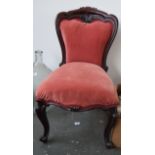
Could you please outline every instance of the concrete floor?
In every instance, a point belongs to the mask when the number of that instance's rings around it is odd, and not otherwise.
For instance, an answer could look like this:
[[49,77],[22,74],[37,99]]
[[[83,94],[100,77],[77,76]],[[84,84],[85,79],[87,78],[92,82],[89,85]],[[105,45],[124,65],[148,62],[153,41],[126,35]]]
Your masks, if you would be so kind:
[[53,106],[49,111],[48,109],[48,116],[50,123],[50,133],[49,142],[46,144],[41,143],[38,139],[39,139],[42,133],[42,127],[39,121],[36,116],[35,114],[34,117],[34,126],[33,131],[34,129],[33,148],[33,155],[120,155],[121,151],[118,149],[106,149],[104,145],[103,132],[105,128],[107,117],[106,112],[105,112],[101,110],[96,110],[85,112],[79,112],[77,113],[73,112],[69,112]]

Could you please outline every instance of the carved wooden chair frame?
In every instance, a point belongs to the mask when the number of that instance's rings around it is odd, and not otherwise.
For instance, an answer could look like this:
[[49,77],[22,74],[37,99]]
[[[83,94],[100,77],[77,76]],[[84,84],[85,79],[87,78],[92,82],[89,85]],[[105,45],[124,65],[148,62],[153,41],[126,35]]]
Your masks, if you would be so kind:
[[[65,63],[66,63],[66,55],[65,46],[62,37],[60,29],[60,22],[64,19],[69,19],[78,18],[82,20],[83,22],[90,23],[95,20],[101,20],[105,22],[111,22],[113,25],[113,29],[111,37],[108,42],[106,46],[102,60],[102,66],[105,71],[109,70],[108,69],[106,62],[107,55],[113,41],[116,35],[118,27],[118,21],[117,17],[111,14],[108,14],[95,8],[85,7],[79,9],[67,12],[62,12],[57,15],[56,20],[56,30],[59,40],[61,46],[62,54],[62,61],[60,64],[60,66]],[[51,103],[50,104],[46,103],[43,101],[37,101],[38,103],[38,108],[36,109],[36,113],[43,126],[44,130],[43,136],[39,140],[45,143],[48,141],[49,131],[50,129],[49,124],[46,113],[46,109]],[[113,148],[114,146],[111,139],[113,126],[114,126],[116,118],[117,109],[116,107],[113,107],[109,108],[102,108],[102,110],[104,110],[109,111],[110,115],[109,116],[108,122],[104,132],[104,136],[105,144],[107,148]],[[88,109],[81,109],[78,107],[66,108],[56,103],[52,103],[52,104],[60,107],[66,110],[77,112],[88,111],[88,110],[99,109],[96,107],[92,107]]]

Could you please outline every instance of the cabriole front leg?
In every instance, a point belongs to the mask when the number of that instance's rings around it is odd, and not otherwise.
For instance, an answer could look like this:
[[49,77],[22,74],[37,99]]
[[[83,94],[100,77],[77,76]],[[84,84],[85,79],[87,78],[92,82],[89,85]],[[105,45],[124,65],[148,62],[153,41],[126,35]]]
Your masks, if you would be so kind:
[[44,130],[43,135],[40,139],[40,141],[46,143],[48,141],[49,131],[49,123],[47,118],[46,111],[47,105],[43,104],[45,103],[38,102],[38,108],[36,109],[36,113],[39,119],[43,126]]
[[107,125],[105,130],[104,135],[105,144],[107,148],[114,148],[114,144],[112,142],[112,131],[115,124],[116,120],[117,109],[116,108],[112,108],[109,110],[110,114]]

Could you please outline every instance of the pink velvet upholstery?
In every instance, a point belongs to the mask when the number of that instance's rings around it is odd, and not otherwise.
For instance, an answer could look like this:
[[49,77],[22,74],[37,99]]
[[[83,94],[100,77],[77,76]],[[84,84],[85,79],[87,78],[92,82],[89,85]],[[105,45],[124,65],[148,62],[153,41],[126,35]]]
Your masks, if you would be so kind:
[[85,23],[78,19],[66,20],[67,19],[63,20],[62,20],[60,24],[60,28],[64,42],[66,51],[66,62],[80,62],[78,61],[93,63],[99,65],[101,65],[102,61],[102,56],[103,56],[106,45],[111,36],[112,32],[112,24],[109,22],[105,22],[98,20],[94,21],[90,23]]
[[112,82],[105,71],[100,67],[97,65],[89,63],[79,62],[71,62],[73,63],[69,63],[65,64],[50,74],[41,84],[37,89],[36,94],[36,100],[39,101],[43,101],[46,103],[54,102],[58,104],[67,108],[68,107],[79,107],[83,108],[96,107],[113,107],[118,105],[118,99],[117,94]]

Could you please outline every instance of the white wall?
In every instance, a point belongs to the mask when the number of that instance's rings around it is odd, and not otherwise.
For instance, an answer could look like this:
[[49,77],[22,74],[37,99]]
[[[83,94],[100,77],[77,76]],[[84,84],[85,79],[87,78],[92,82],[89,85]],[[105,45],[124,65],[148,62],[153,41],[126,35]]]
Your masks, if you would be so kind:
[[56,33],[55,28],[55,18],[58,12],[64,11],[68,11],[70,10],[79,8],[83,6],[88,6],[95,7],[108,13],[110,13],[114,14],[118,17],[119,21],[119,27],[117,35],[108,55],[108,63],[109,69],[108,73],[114,82],[115,83],[120,83],[121,79],[121,47],[121,34],[120,30],[121,20],[121,0],[34,0],[34,47],[33,51],[39,49],[44,51],[44,55],[43,59],[45,64],[50,68],[53,70],[56,69],[61,61],[61,52],[60,47]]

